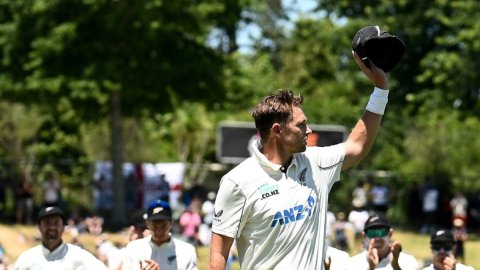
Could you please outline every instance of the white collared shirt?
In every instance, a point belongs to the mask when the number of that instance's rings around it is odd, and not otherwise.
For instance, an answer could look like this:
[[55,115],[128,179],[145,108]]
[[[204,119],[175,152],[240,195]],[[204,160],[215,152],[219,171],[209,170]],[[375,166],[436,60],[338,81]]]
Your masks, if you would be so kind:
[[212,229],[215,233],[236,239],[240,264],[242,269],[323,269],[323,265],[325,250],[325,232],[328,194],[333,184],[339,180],[342,164],[345,154],[344,144],[327,147],[308,147],[305,152],[294,154],[292,161],[285,173],[281,171],[281,165],[271,163],[259,150],[260,144],[255,140],[250,148],[253,155],[233,169],[222,178],[215,203],[215,216]]
[[[349,262],[346,269],[353,270],[364,270],[369,269],[368,259],[367,257],[368,255],[366,250],[350,258]],[[399,265],[402,270],[414,270],[419,268],[418,262],[413,256],[403,252],[400,252],[398,261]],[[391,263],[391,253],[380,261],[375,269],[382,270],[393,270]]]
[[[456,263],[455,266],[455,270],[474,270],[476,269],[470,266],[467,266],[460,263]],[[430,265],[422,269],[423,270],[435,270],[434,266],[432,265],[434,264],[430,264]]]
[[189,243],[173,238],[168,242],[161,244],[160,246],[151,241],[151,235],[146,237],[129,242],[124,250],[125,255],[123,259],[122,268],[124,270],[136,270],[140,269],[140,261],[147,259],[151,259],[158,263],[161,270],[197,270],[197,259],[195,247]]
[[88,251],[74,245],[66,243],[63,243],[53,251],[49,250],[42,245],[38,245],[23,252],[17,259],[15,265],[15,270],[90,270],[92,269],[107,270],[106,266],[92,254]]

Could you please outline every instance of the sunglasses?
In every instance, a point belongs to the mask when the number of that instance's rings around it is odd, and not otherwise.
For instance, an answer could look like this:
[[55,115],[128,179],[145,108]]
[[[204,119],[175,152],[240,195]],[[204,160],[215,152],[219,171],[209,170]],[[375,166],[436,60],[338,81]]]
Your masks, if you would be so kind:
[[453,247],[453,245],[451,244],[435,244],[431,246],[431,247],[433,251],[437,252],[437,253],[442,251],[448,253],[452,251]]
[[389,230],[385,228],[382,228],[378,229],[370,229],[365,232],[367,237],[370,238],[382,238],[387,236],[389,232]]

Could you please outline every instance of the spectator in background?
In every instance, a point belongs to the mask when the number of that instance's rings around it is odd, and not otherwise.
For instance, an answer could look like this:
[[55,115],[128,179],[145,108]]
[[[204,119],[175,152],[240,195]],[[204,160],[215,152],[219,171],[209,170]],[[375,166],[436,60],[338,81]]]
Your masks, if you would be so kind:
[[332,246],[332,245],[334,242],[334,234],[336,218],[334,213],[331,211],[330,206],[329,204],[327,208],[326,228],[325,238],[326,240],[326,246]]
[[357,243],[361,238],[362,232],[363,232],[365,223],[369,217],[369,213],[368,212],[365,208],[363,203],[362,202],[357,200],[353,200],[352,204],[353,207],[348,216],[348,220],[353,226],[354,231],[355,235],[355,241],[356,245]]
[[42,186],[43,190],[43,195],[44,195],[43,199],[44,207],[53,206],[59,206],[60,198],[60,184],[58,180],[56,178],[53,172],[49,172],[46,177],[45,181],[44,181]]
[[347,269],[352,270],[378,269],[413,270],[418,268],[417,260],[412,256],[401,251],[402,247],[400,241],[392,241],[393,231],[390,224],[385,216],[380,214],[374,214],[369,217],[364,226],[364,230],[363,234],[364,240],[365,250],[358,254],[350,258]]
[[462,219],[463,223],[467,224],[467,219],[468,199],[464,196],[463,192],[457,192],[455,196],[455,197],[450,200],[450,205],[452,212],[452,222],[457,219]]
[[166,179],[166,175],[164,174],[160,174],[159,176],[158,189],[159,199],[163,201],[170,202],[170,192],[171,190],[169,182]]
[[336,216],[336,218],[334,230],[334,247],[344,251],[348,251],[349,247],[349,243],[347,235],[348,231],[350,225],[346,220],[345,214],[342,212],[338,212]]
[[431,249],[433,257],[432,264],[422,269],[424,270],[474,270],[474,268],[457,262],[454,253],[455,246],[454,245],[454,238],[451,232],[445,229],[440,230],[436,231],[431,235],[430,244]]
[[202,223],[199,227],[199,239],[202,244],[207,246],[210,244],[211,236],[211,227],[213,222],[214,216],[214,202],[216,197],[216,193],[214,191],[210,191],[207,195],[207,199],[202,203],[201,211],[202,215]]
[[407,194],[407,214],[410,225],[416,230],[420,229],[422,224],[421,225],[422,221],[420,217],[422,216],[422,197],[420,193],[420,188],[418,182],[415,182],[410,188]]
[[214,217],[214,204],[216,196],[216,194],[214,191],[210,191],[207,195],[207,199],[202,203],[202,207],[201,208],[203,219],[203,223],[211,227]]
[[16,218],[16,223],[33,224],[33,191],[31,183],[29,179],[24,176],[22,180],[17,187],[16,192],[17,209]]
[[421,194],[423,194],[422,201],[423,218],[424,218],[422,227],[420,232],[425,234],[430,233],[434,231],[436,226],[436,217],[438,209],[439,192],[437,188],[433,185],[430,178],[427,178],[427,181],[421,190]]
[[368,182],[364,180],[360,180],[357,184],[352,193],[352,204],[358,205],[355,207],[362,208],[366,208],[368,203],[369,191],[367,187]]
[[384,215],[386,215],[388,209],[389,197],[389,191],[388,187],[380,183],[375,183],[372,188],[370,192],[371,200],[372,211],[379,214]]
[[454,254],[456,258],[460,260],[463,263],[467,262],[466,261],[465,257],[464,242],[467,240],[468,236],[467,232],[466,225],[462,219],[458,218],[453,221],[453,225],[452,232],[455,244]]
[[13,266],[10,262],[10,258],[6,255],[6,252],[2,244],[0,242],[0,270],[13,270]]
[[198,198],[194,198],[188,208],[181,216],[179,222],[182,229],[182,234],[186,239],[190,243],[196,246],[198,242],[198,230],[201,223],[200,208],[200,202]]
[[15,270],[51,269],[59,269],[80,270],[89,269],[102,270],[107,269],[104,264],[87,251],[77,246],[68,243],[64,243],[62,237],[64,230],[66,219],[63,212],[59,207],[47,207],[40,210],[37,221],[38,226],[41,236],[41,244],[31,248],[25,251],[16,259]]
[[94,212],[91,216],[86,218],[85,221],[86,228],[89,233],[93,235],[100,235],[103,231],[104,218],[96,213]]

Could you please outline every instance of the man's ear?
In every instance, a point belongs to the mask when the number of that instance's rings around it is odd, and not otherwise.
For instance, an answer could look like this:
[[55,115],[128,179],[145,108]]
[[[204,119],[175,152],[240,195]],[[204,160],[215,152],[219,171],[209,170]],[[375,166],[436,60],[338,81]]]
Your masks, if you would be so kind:
[[279,123],[275,123],[273,124],[271,129],[274,135],[280,135],[280,134],[282,130],[282,128],[280,124]]

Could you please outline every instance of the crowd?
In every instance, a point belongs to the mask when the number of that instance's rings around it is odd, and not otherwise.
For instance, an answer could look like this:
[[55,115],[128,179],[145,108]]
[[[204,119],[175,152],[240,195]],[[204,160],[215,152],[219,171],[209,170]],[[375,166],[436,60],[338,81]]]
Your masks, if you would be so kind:
[[[205,245],[199,238],[188,233],[175,235],[172,231],[174,225],[173,210],[168,202],[160,200],[153,200],[145,211],[140,211],[132,215],[131,224],[126,230],[127,240],[125,245],[113,243],[101,233],[97,236],[96,251],[92,254],[72,238],[70,243],[64,242],[63,232],[72,233],[68,220],[62,209],[56,206],[46,206],[41,209],[36,220],[40,236],[40,244],[24,251],[15,261],[11,261],[5,254],[5,248],[0,244],[0,270],[63,269],[107,269],[111,270],[148,269],[198,269],[196,245]],[[374,213],[368,215],[360,231],[361,247],[358,251],[348,252],[339,248],[334,240],[328,245],[325,265],[326,269],[335,270],[378,269],[468,270],[475,269],[465,265],[465,258],[458,251],[464,247],[458,244],[458,235],[465,232],[457,232],[459,224],[455,224],[454,229],[436,229],[430,236],[431,259],[424,261],[418,259],[402,250],[402,244],[394,239],[394,228],[383,213]],[[212,192],[209,197],[202,205],[207,206],[213,198]],[[202,212],[202,221],[206,216],[208,221],[208,214]],[[193,213],[189,210],[185,212],[189,216]]]
[[[17,260],[11,260],[6,254],[4,246],[0,245],[0,270],[17,269],[35,269],[39,266],[49,269],[54,264],[64,264],[67,270],[82,265],[88,269],[197,269],[196,246],[210,246],[215,213],[214,207],[217,194],[213,191],[208,192],[197,187],[188,192],[175,203],[170,206],[168,196],[161,196],[165,201],[154,200],[147,209],[134,212],[130,219],[130,226],[125,229],[126,244],[109,240],[104,231],[104,217],[96,211],[83,218],[77,210],[70,211],[68,218],[60,207],[60,185],[50,173],[43,184],[44,203],[36,220],[39,231],[41,244],[34,248],[24,252]],[[389,188],[379,182],[368,178],[358,182],[352,193],[351,207],[348,212],[337,212],[327,211],[325,240],[327,245],[325,265],[330,269],[423,269],[452,269],[455,264],[457,269],[470,269],[462,264],[466,262],[464,244],[467,239],[468,201],[463,192],[457,192],[448,202],[451,215],[451,226],[443,227],[435,217],[439,204],[439,191],[429,180],[415,193],[418,197],[418,206],[422,211],[423,223],[419,225],[419,232],[431,235],[430,245],[432,256],[431,260],[421,261],[402,251],[401,243],[393,240],[393,228],[385,217],[388,211],[391,195]],[[17,222],[29,224],[36,222],[31,207],[31,187],[25,179],[19,186],[17,196],[20,211],[17,215]],[[79,240],[79,236],[84,233],[96,236],[96,248],[93,254],[89,253]],[[231,247],[226,266],[227,270],[236,257],[235,244]],[[71,241],[67,244],[62,237],[64,232],[69,234]]]

